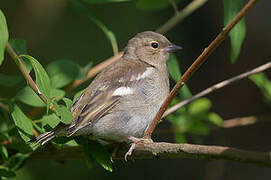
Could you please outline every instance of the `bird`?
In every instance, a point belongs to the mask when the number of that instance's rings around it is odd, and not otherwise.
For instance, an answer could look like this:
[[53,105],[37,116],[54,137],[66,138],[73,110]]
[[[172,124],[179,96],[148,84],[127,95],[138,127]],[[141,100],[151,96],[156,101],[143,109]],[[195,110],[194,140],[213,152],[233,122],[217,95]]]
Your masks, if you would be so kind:
[[[129,40],[127,45],[124,49],[123,54],[118,61],[108,66],[102,71],[96,77],[77,99],[72,106],[70,110],[73,117],[71,124],[67,125],[63,128],[57,128],[42,134],[33,139],[33,142],[43,145],[52,139],[57,136],[64,136],[68,137],[73,136],[86,135],[93,139],[117,142],[135,143],[142,137],[154,118],[156,114],[159,110],[163,102],[167,97],[169,93],[169,79],[167,67],[167,63],[170,53],[174,52],[183,48],[172,43],[164,35],[150,31],[144,31]],[[132,146],[125,156],[125,160],[131,153],[134,147]]]

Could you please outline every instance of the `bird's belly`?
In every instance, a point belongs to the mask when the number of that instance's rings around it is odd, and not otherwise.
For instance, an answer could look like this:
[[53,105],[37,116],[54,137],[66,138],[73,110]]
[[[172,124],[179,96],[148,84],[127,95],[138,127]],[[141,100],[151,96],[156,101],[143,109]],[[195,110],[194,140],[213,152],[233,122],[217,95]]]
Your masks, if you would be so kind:
[[83,128],[81,132],[91,132],[91,134],[94,138],[101,139],[110,140],[120,142],[127,141],[127,137],[130,136],[141,138],[148,127],[151,123],[163,102],[166,98],[168,94],[168,91],[161,91],[162,88],[157,87],[153,88],[149,84],[148,88],[142,89],[137,94],[137,96],[131,97],[126,98],[130,100],[123,99],[116,109],[114,109],[114,112],[106,115],[97,121],[90,125]]
[[120,109],[115,111],[111,115],[110,113],[105,116],[92,125],[91,130],[93,136],[99,138],[116,141],[121,142],[126,141],[128,136],[132,136],[134,137],[141,138],[148,127],[151,123],[159,109],[161,105],[166,97],[160,97],[158,102],[156,98],[155,103],[150,103],[147,105],[136,106],[132,106],[128,107],[129,105],[126,106],[126,109]]

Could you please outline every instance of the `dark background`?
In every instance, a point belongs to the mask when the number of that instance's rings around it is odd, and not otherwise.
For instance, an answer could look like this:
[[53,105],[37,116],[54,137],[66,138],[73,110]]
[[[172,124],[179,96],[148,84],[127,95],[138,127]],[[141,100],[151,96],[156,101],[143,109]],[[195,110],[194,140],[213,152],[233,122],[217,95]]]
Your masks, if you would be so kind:
[[[6,16],[10,34],[10,38],[21,38],[26,40],[29,54],[37,58],[43,65],[60,58],[70,59],[82,65],[86,65],[90,60],[96,64],[112,56],[112,50],[109,42],[101,30],[87,18],[78,14],[66,0],[45,1],[41,0],[0,0],[0,7]],[[107,178],[118,179],[151,179],[209,179],[213,180],[220,179],[227,180],[254,179],[269,180],[271,176],[271,170],[260,166],[221,161],[212,162],[196,160],[176,159],[178,160],[137,160],[126,163],[122,161],[115,161],[113,174],[108,172],[98,165],[91,169],[87,168],[84,161],[70,161],[62,163],[50,161],[28,161],[26,166],[20,171],[15,179],[25,180],[66,179],[88,179],[92,178],[103,179]],[[250,11],[246,17],[247,32],[241,53],[236,63],[231,64],[229,57],[230,53],[230,45],[228,39],[217,49],[187,83],[193,94],[223,80],[231,77],[258,66],[270,60],[271,36],[270,13],[271,1],[259,1]],[[167,37],[173,42],[184,47],[183,51],[176,54],[180,62],[182,71],[186,69],[223,28],[223,12],[222,1],[209,0],[204,6],[166,33]],[[127,41],[137,33],[146,30],[155,30],[173,15],[173,11],[171,7],[158,11],[142,11],[135,8],[134,2],[127,2],[123,3],[114,3],[99,5],[90,5],[89,9],[100,18],[116,35],[120,50],[125,46]],[[212,110],[226,119],[244,116],[265,114],[271,110],[263,101],[263,97],[259,90],[251,81],[246,79],[219,90],[208,96],[212,101]],[[222,145],[258,151],[270,151],[271,147],[270,138],[271,123],[262,123],[257,125],[227,129],[214,129],[207,137],[202,137],[205,145]],[[7,74],[20,74],[12,60],[5,60],[0,71]],[[12,89],[1,87],[0,91],[1,97],[13,97],[20,87]],[[172,141],[172,134],[159,134],[157,141]],[[170,124],[165,122],[158,128],[167,128]],[[183,7],[185,3],[180,3],[179,7]]]

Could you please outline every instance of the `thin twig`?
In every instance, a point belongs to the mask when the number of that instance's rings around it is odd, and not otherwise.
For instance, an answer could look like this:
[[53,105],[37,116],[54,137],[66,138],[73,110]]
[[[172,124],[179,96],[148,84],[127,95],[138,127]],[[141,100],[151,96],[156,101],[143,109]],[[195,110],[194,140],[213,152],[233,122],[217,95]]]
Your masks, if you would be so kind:
[[5,110],[5,111],[9,113],[10,111],[8,106],[7,105],[2,103],[1,101],[0,103],[0,107]]
[[31,89],[36,93],[45,104],[47,104],[47,101],[44,95],[40,93],[40,92],[37,86],[27,71],[25,67],[20,58],[13,49],[10,45],[9,42],[7,42],[6,47],[6,49],[9,54],[15,62],[18,67],[26,80]]
[[[270,123],[271,121],[271,114],[266,114],[262,115],[253,115],[244,117],[240,117],[224,120],[222,124],[219,126],[211,126],[210,129],[213,130],[218,130],[222,128],[236,128],[240,127],[247,126],[255,125],[261,123]],[[177,133],[184,133],[184,132],[174,129],[175,128],[171,126],[171,127],[164,128],[160,128],[155,131],[154,132],[155,135],[167,134],[172,133],[176,134]]]
[[[196,145],[192,144],[181,144],[160,142],[158,143],[149,143],[137,144],[134,152],[130,158],[137,159],[175,159],[180,158],[178,159],[186,158],[190,159],[207,160],[226,160],[235,162],[253,164],[271,167],[270,152],[258,152],[243,150],[235,148],[219,146]],[[64,146],[60,149],[47,146],[47,148],[43,148],[36,151],[30,156],[30,159],[45,159],[62,160],[83,159],[83,152],[81,147],[72,147]],[[124,155],[127,150],[127,146],[122,146],[119,151],[116,155],[115,159],[119,159],[123,160]]]
[[150,138],[153,131],[160,120],[162,116],[166,110],[167,107],[173,99],[176,94],[177,94],[179,90],[184,84],[200,66],[208,57],[221,43],[227,36],[230,31],[239,21],[248,11],[254,4],[257,0],[250,0],[236,16],[231,21],[218,35],[211,43],[201,54],[189,68],[184,74],[182,77],[176,84],[165,101],[149,127],[148,128],[144,135],[144,138]]
[[233,128],[242,126],[246,126],[253,125],[258,123],[269,122],[271,121],[271,116],[270,114],[266,114],[264,115],[253,116],[241,117],[235,118],[223,121],[222,126],[220,127],[225,128]]
[[164,117],[174,112],[180,108],[199,98],[208,94],[216,90],[226,86],[232,83],[242,79],[246,78],[251,75],[256,74],[260,72],[264,71],[270,68],[271,68],[271,62],[269,62],[256,68],[252,70],[246,72],[234,77],[223,81],[208,88],[195,95],[188,99],[184,100],[170,108],[166,111],[162,117]]
[[177,13],[171,18],[163,25],[156,30],[156,32],[160,33],[164,33],[168,31],[173,28],[173,27],[184,19],[207,2],[207,0],[193,0],[192,2],[183,9],[181,10]]
[[174,11],[175,15],[177,15],[179,13],[178,8],[178,7],[175,1],[169,0],[171,1],[169,1]]
[[[15,62],[19,69],[23,75],[27,82],[27,83],[32,90],[36,93],[45,104],[47,104],[47,102],[46,97],[42,94],[33,80],[27,71],[19,56],[18,56],[14,50],[10,45],[9,42],[7,42],[6,47],[6,49],[8,53],[12,58]],[[50,109],[54,111],[55,111],[53,104],[50,104]]]

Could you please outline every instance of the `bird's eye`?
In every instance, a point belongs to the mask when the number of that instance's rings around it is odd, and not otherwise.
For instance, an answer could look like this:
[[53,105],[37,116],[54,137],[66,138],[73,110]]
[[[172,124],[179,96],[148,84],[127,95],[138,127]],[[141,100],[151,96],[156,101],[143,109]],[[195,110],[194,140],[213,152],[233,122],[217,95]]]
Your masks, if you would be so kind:
[[156,49],[157,47],[158,49],[158,45],[159,46],[157,42],[152,42],[151,44],[152,48]]

